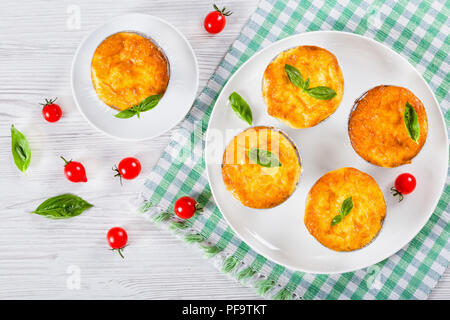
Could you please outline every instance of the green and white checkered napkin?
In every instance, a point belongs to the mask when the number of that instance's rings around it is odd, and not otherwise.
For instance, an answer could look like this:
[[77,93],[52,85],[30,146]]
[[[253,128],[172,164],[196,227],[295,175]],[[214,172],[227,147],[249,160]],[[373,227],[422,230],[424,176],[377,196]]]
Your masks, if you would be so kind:
[[[256,253],[231,230],[213,201],[207,179],[203,157],[204,135],[213,106],[222,87],[239,66],[256,52],[273,42],[296,33],[317,30],[340,30],[360,34],[374,39],[387,45],[408,59],[418,70],[430,85],[440,102],[447,126],[450,120],[449,106],[450,66],[449,52],[450,40],[450,2],[438,1],[355,1],[351,0],[335,1],[313,1],[263,0],[240,34],[179,128],[146,182],[140,201],[140,210],[158,224],[167,226],[189,243],[198,243],[207,257],[213,258],[222,270],[245,284],[254,286],[260,295],[276,299],[425,299],[448,266],[450,255],[450,217],[448,205],[450,200],[450,188],[447,180],[444,192],[432,217],[411,243],[389,258],[368,268],[349,273],[330,275],[317,275],[293,271],[275,263]],[[203,213],[187,221],[177,220],[173,214],[173,202],[182,195],[191,195],[206,204]],[[188,156],[193,152],[197,157]]]

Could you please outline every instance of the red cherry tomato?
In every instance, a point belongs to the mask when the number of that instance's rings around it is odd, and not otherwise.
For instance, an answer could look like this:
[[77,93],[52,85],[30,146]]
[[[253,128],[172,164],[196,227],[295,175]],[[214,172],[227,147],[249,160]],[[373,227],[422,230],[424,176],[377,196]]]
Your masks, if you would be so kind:
[[399,201],[403,200],[403,195],[409,194],[414,191],[414,190],[416,186],[416,180],[414,176],[412,174],[408,173],[403,173],[398,176],[395,181],[394,187],[392,189],[394,196],[399,195]]
[[210,12],[205,18],[204,22],[204,26],[207,32],[214,34],[221,32],[224,28],[226,24],[226,16],[230,16],[233,12],[227,11],[226,10],[225,6],[221,11],[214,3],[214,8],[215,10]]
[[58,121],[61,117],[62,115],[62,111],[59,105],[54,103],[56,100],[56,98],[52,100],[50,99],[45,99],[45,103],[40,105],[44,106],[43,107],[42,112],[44,119],[48,121],[49,122],[54,122]]
[[415,177],[411,174],[407,173],[402,173],[404,174],[399,175],[396,180],[395,183],[395,187],[400,193],[405,194],[409,194],[414,191],[414,190],[416,186],[416,181]]
[[125,179],[129,180],[133,179],[137,177],[141,171],[141,165],[138,159],[132,157],[129,157],[122,159],[117,167],[113,167],[113,170],[117,172],[115,176],[119,176],[122,183],[122,178]]
[[200,208],[199,207],[196,201],[192,198],[188,196],[185,196],[180,198],[175,202],[174,209],[175,213],[179,218],[184,219],[188,219],[194,216],[196,210]]
[[87,179],[85,169],[83,165],[79,162],[73,161],[72,160],[68,161],[63,157],[61,156],[65,163],[64,170],[65,175],[69,181],[77,183],[78,182],[87,182]]
[[119,254],[123,259],[124,257],[122,253],[123,248],[127,245],[128,237],[127,233],[126,232],[123,228],[119,227],[113,227],[108,231],[107,236],[107,240],[109,245],[112,249],[113,250],[117,250]]

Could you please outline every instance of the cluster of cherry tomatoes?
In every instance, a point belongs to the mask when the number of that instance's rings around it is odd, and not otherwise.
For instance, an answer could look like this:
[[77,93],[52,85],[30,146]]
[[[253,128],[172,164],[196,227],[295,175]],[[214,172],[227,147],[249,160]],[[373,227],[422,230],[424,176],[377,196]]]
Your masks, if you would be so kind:
[[[115,177],[120,177],[121,182],[122,184],[122,179],[132,180],[138,176],[141,170],[141,165],[138,159],[132,157],[128,157],[121,160],[118,166],[113,167],[113,170],[116,171]],[[64,171],[66,178],[70,181],[75,183],[82,182],[87,182],[87,178],[85,169],[82,163],[73,160],[67,161],[62,155],[61,157],[65,163],[64,167]]]
[[[116,172],[115,176],[120,177],[121,183],[123,179],[131,180],[137,177],[141,171],[141,165],[138,159],[132,157],[128,157],[121,160],[117,166],[112,168]],[[67,160],[62,155],[61,158],[65,163],[64,168],[64,174],[68,180],[75,183],[82,182],[87,182],[86,171],[82,163],[75,161]],[[50,122],[57,122],[62,116],[62,110],[60,106],[54,102],[57,100],[56,99],[45,99],[45,103],[41,104],[43,107],[42,112],[44,119]]]
[[[141,171],[141,165],[138,159],[132,157],[128,157],[121,160],[117,166],[113,167],[113,170],[117,173],[114,175],[120,177],[121,184],[123,179],[131,180],[137,177]],[[61,158],[65,163],[64,168],[64,174],[69,181],[76,183],[83,182],[87,182],[87,178],[86,171],[82,163],[71,160],[66,160],[62,155]],[[128,240],[128,236],[125,230],[120,227],[114,227],[109,230],[107,234],[107,240],[112,250],[116,250],[123,259],[122,249],[126,246]],[[42,112],[44,119],[50,122],[57,122],[62,116],[62,110],[60,106],[54,102],[57,100],[56,99],[46,99],[44,104],[40,104],[43,106]]]
[[[118,165],[112,168],[116,172],[115,177],[119,177],[122,184],[122,179],[131,180],[137,177],[141,171],[141,165],[138,159],[132,157],[128,157],[121,160]],[[64,174],[69,181],[76,183],[83,182],[87,182],[87,178],[86,171],[82,163],[71,160],[66,160],[62,155],[61,158],[64,162]],[[174,210],[176,215],[182,219],[188,219],[194,216],[195,212],[201,209],[200,205],[192,198],[186,196],[178,199],[175,204]],[[127,244],[128,238],[127,232],[122,227],[112,227],[107,234],[107,239],[108,243],[113,250],[117,251],[122,258],[124,257],[122,251]],[[57,100],[56,99],[46,99],[45,103],[41,104],[43,107],[42,112],[44,119],[50,122],[57,122],[62,116],[62,110],[60,106],[54,102]]]
[[[197,211],[201,210],[201,206],[192,198],[187,196],[183,196],[177,200],[174,207],[174,211],[177,216],[182,219],[188,219],[194,216]],[[112,250],[117,251],[122,258],[124,258],[122,251],[127,245],[128,237],[127,232],[123,228],[119,227],[113,227],[108,231],[107,236],[107,240]]]

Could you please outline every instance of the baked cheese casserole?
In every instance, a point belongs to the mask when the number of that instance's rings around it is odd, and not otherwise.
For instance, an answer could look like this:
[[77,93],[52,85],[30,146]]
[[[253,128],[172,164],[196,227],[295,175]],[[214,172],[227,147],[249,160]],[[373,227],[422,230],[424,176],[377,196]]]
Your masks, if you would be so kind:
[[[337,108],[342,100],[344,87],[344,79],[336,57],[330,52],[325,49],[314,46],[300,46],[280,53],[267,67],[264,73],[263,82],[263,97],[267,106],[268,114],[276,118],[294,128],[308,128],[316,125],[331,115]],[[324,86],[328,87],[335,91],[336,95],[332,98],[327,100],[321,100],[313,97],[305,91],[291,83],[285,69],[286,64],[290,65],[298,69],[305,83],[309,78],[309,88]]]
[[[383,194],[375,180],[369,175],[354,168],[342,168],[327,173],[318,180],[311,189],[307,197],[304,220],[305,225],[308,230],[320,243],[329,248],[338,251],[350,251],[359,249],[370,243],[379,232],[386,214],[386,206]],[[340,217],[342,208],[351,201],[351,208]]]
[[[254,127],[246,130],[237,135],[229,144],[224,152],[222,166],[222,174],[225,185],[232,195],[244,205],[253,208],[269,208],[277,206],[286,200],[294,191],[299,180],[301,169],[299,156],[296,148],[291,140],[285,135],[276,129],[265,127]],[[276,166],[264,166],[262,155],[266,156],[268,152],[271,157],[272,161],[276,162]],[[259,149],[261,160],[259,157],[256,161],[251,156],[254,151]]]
[[[417,155],[423,146],[427,137],[428,125],[426,112],[423,103],[409,90],[403,87],[382,85],[371,89],[355,102],[354,110],[351,113],[348,125],[348,131],[351,143],[354,149],[362,158],[371,163],[383,167],[396,167],[405,164],[411,163],[411,159]],[[410,137],[408,130],[405,124],[405,107],[407,103],[414,108],[420,128],[420,135],[416,141]]]
[[121,32],[112,35],[105,39],[97,48],[94,54],[91,65],[91,77],[94,88],[98,96],[103,102],[109,106],[119,110],[125,110],[142,101],[149,96],[159,94],[164,94],[168,85],[169,77],[169,69],[167,59],[161,51],[152,41],[138,34],[131,32]]

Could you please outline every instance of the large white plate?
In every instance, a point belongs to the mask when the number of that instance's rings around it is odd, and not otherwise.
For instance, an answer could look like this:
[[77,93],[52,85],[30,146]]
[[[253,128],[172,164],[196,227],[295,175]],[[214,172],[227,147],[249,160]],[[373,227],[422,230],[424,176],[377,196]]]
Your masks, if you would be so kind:
[[[292,269],[315,273],[341,273],[363,268],[383,260],[396,252],[413,239],[429,219],[439,200],[447,175],[448,153],[448,143],[445,124],[437,102],[431,90],[419,74],[404,58],[378,42],[350,33],[319,31],[296,35],[274,43],[249,59],[230,79],[217,100],[209,124],[206,146],[206,161],[208,177],[214,198],[223,215],[233,230],[257,252],[276,262]],[[282,204],[272,209],[253,209],[245,207],[226,190],[221,173],[221,158],[225,147],[235,134],[246,128],[246,124],[235,115],[228,103],[228,97],[233,90],[239,92],[253,109],[254,125],[266,125],[278,127],[289,135],[297,144],[302,159],[303,171],[298,187],[291,197]],[[280,52],[299,45],[315,45],[328,49],[336,56],[343,72],[345,84],[343,102],[332,116],[315,127],[301,130],[289,128],[267,114],[261,88],[263,73],[269,62]],[[313,184],[326,172],[346,166],[354,167],[371,175],[376,180],[384,194],[387,205],[387,215],[379,235],[367,247],[351,252],[336,252],[321,245],[307,230],[303,221],[306,196]],[[349,114],[355,100],[365,91],[379,84],[392,84],[409,88],[424,104],[427,112],[429,129],[427,140],[422,150],[413,160],[411,164],[392,169],[377,167],[360,158],[352,149],[347,132],[347,125]],[[400,203],[389,192],[397,175],[404,172],[413,173],[417,180],[417,189]]]
[[[72,90],[75,101],[80,111],[95,128],[113,137],[128,140],[139,140],[148,139],[159,135],[169,130],[181,121],[190,109],[196,95],[198,84],[198,67],[195,55],[190,45],[184,36],[173,26],[160,18],[143,14],[127,14],[113,19],[95,30],[82,42],[75,55],[72,67]],[[133,31],[148,37],[160,47],[168,59],[170,68],[170,77],[167,90],[157,106],[153,109],[141,114],[141,118],[118,119],[113,116],[119,112],[109,107],[99,99],[93,87],[91,76],[91,63],[93,55],[96,49],[104,39],[111,35],[123,31]]]

